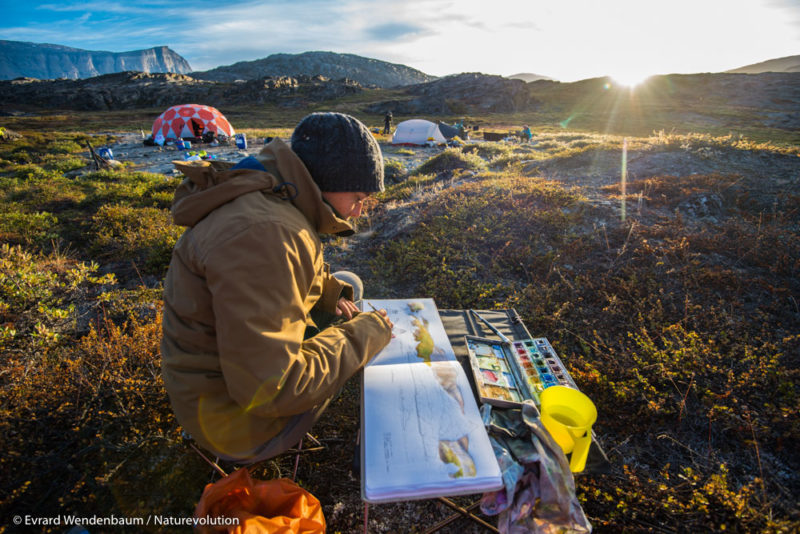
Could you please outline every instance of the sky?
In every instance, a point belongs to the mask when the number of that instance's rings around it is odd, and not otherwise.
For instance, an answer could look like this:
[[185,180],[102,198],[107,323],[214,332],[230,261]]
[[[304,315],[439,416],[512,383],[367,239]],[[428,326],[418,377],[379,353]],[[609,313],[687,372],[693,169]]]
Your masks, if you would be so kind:
[[607,75],[630,84],[653,74],[718,72],[778,57],[800,55],[800,0],[371,0],[276,0],[272,1],[140,0],[135,2],[54,0],[49,2],[0,0],[0,39],[64,45],[77,48],[118,52],[166,45],[189,61],[194,71],[263,58],[271,54],[328,51],[353,54],[403,64],[437,77],[469,71],[508,76],[526,71],[566,82]]

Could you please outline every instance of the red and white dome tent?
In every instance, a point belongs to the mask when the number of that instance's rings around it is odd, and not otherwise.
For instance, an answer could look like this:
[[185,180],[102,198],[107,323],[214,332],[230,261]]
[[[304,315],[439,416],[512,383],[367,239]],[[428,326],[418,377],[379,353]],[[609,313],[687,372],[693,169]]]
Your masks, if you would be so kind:
[[234,129],[222,113],[213,107],[199,104],[182,104],[170,107],[155,120],[152,127],[152,134],[154,139],[160,132],[166,139],[191,138],[198,138],[208,131],[213,131],[218,136],[223,135],[230,138],[235,135]]

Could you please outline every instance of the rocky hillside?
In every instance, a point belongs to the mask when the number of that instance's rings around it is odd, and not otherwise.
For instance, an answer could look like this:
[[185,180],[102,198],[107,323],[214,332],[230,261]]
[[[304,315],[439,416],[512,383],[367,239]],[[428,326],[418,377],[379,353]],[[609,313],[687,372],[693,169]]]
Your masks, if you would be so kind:
[[431,82],[415,85],[405,88],[408,98],[393,99],[370,105],[366,110],[376,113],[382,113],[389,109],[395,114],[445,114],[484,113],[488,112],[499,113],[535,110],[539,102],[532,96],[525,81],[478,73],[465,73],[448,76]]
[[226,83],[198,80],[186,75],[165,73],[148,74],[139,72],[124,72],[105,75],[83,80],[42,80],[26,78],[0,82],[0,111],[26,110],[38,108],[88,110],[114,110],[159,107],[166,107],[180,103],[197,102],[213,106],[240,104],[278,103],[285,107],[300,107],[312,102],[333,99],[364,90],[357,82],[345,79],[333,81],[320,76],[270,77],[239,83]]
[[127,71],[187,73],[191,71],[190,63],[166,46],[116,53],[104,51],[91,51],[50,44],[0,40],[0,79],[7,80],[22,77],[45,79],[67,78],[71,79],[86,78],[106,74]]
[[800,72],[800,55],[794,55],[765,61],[749,65],[726,71],[728,73],[739,73],[754,74],[766,72]]
[[545,108],[571,114],[578,105],[583,113],[608,113],[610,118],[615,113],[649,118],[654,127],[667,113],[673,121],[705,127],[735,128],[754,125],[790,130],[800,128],[800,73],[767,72],[758,74],[737,74],[717,73],[653,76],[633,89],[615,85],[611,78],[597,78],[568,83],[541,81],[532,82],[528,86],[533,97],[543,102]]
[[271,76],[321,75],[332,79],[349,78],[364,86],[390,87],[403,86],[431,81],[434,77],[404,65],[390,63],[375,59],[349,54],[316,51],[297,54],[274,54],[259,60],[239,62],[228,66],[223,66],[207,71],[192,72],[192,76],[199,79],[217,81],[251,80]]
[[525,73],[517,73],[506,77],[512,79],[518,79],[526,82],[530,82],[540,80],[549,80],[554,81],[556,79],[545,76],[539,74],[533,73],[523,72]]
[[286,108],[296,108],[356,95],[348,104],[352,110],[382,115],[389,109],[397,116],[479,116],[496,113],[534,113],[544,123],[575,118],[574,126],[587,127],[599,124],[624,129],[635,119],[644,133],[689,125],[700,128],[731,129],[754,126],[794,131],[800,129],[800,73],[656,75],[633,90],[617,86],[607,77],[568,83],[541,80],[528,83],[503,77],[474,73],[459,74],[390,91],[375,90],[367,92],[359,82],[347,78],[331,79],[321,76],[269,76],[247,81],[227,82],[200,80],[182,74],[125,72],[78,80],[42,80],[26,78],[0,82],[0,113],[28,112],[40,109],[110,110],[165,107],[179,103],[196,102],[214,106],[270,104]]

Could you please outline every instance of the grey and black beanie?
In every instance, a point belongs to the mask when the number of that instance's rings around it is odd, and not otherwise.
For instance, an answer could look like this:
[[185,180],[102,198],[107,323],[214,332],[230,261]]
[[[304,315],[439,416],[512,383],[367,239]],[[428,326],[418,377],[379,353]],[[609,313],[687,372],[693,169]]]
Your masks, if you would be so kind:
[[322,192],[379,192],[384,190],[384,166],[381,150],[376,140],[364,124],[350,115],[332,112],[310,114],[302,119],[293,132],[291,140],[291,148],[303,162]]

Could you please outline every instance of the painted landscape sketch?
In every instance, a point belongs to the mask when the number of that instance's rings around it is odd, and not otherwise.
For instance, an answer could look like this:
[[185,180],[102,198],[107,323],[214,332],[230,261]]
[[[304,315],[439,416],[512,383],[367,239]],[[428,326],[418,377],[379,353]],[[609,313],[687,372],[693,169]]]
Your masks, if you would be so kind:
[[386,502],[449,495],[479,493],[502,487],[501,475],[466,376],[454,353],[432,298],[408,300],[381,300],[365,301],[364,308],[386,309],[395,326],[391,343],[369,363],[364,371],[362,409],[362,493],[367,502]]

